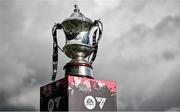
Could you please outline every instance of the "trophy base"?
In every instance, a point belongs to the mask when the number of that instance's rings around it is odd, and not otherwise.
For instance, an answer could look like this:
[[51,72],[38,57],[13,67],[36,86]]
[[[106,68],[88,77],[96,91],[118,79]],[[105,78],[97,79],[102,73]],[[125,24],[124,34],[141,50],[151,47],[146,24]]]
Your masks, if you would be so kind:
[[72,60],[64,66],[65,74],[73,74],[75,76],[79,76],[84,77],[95,78],[93,77],[93,73],[92,69],[93,69],[90,63],[84,60],[80,60],[74,59]]
[[81,77],[66,75],[66,77],[55,81],[40,87],[40,111],[50,111],[48,112],[57,111],[70,111],[68,112],[75,111],[102,111],[117,111],[116,90],[116,85],[114,81],[92,79],[84,77]]

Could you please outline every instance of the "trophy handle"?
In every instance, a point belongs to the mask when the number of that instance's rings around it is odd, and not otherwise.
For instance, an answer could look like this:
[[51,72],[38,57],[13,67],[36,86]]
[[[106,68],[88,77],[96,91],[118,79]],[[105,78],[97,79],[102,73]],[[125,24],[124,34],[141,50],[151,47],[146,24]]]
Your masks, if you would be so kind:
[[[103,25],[101,21],[99,20],[95,20],[94,23],[94,25],[98,27],[98,29],[96,29],[96,31],[93,33],[96,33],[95,37],[94,35],[93,38],[95,40],[93,40],[95,44],[94,43],[93,47],[97,45],[102,37],[103,27]],[[96,37],[97,33],[100,33],[99,34],[99,35],[96,41]],[[100,32],[97,32],[97,31],[98,30]]]
[[57,35],[57,29],[62,29],[63,28],[61,24],[57,23],[56,22],[52,29],[53,43],[53,54],[52,58],[53,62],[52,61],[53,68],[53,72],[51,80],[54,81],[56,78],[58,63],[58,48],[63,52],[63,50],[59,45],[58,47]]
[[[89,59],[90,61],[89,60],[90,63],[91,64],[92,64],[96,58],[97,53],[98,49],[98,44],[101,38],[102,38],[103,26],[102,22],[99,20],[95,20],[93,24],[93,26],[97,26],[98,28],[94,31],[93,35],[92,44],[93,49],[92,52],[92,56],[91,61],[90,59],[90,55],[89,57],[88,61]],[[98,36],[97,38],[97,33],[99,33]]]

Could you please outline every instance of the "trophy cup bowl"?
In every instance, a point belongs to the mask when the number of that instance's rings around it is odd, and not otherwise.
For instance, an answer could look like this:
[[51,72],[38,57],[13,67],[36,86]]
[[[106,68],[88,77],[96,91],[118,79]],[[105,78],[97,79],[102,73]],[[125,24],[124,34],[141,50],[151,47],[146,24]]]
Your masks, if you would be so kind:
[[69,58],[76,59],[82,57],[80,58],[85,58],[89,56],[91,54],[92,50],[92,48],[89,41],[89,32],[92,26],[93,26],[93,22],[89,19],[85,17],[84,16],[83,14],[78,12],[74,12],[70,17],[70,18],[65,19],[62,24],[66,37],[66,44],[63,48],[63,49],[65,53]]
[[69,44],[65,46],[64,47],[63,49],[66,55],[67,56],[72,59],[84,59],[90,55],[91,55],[92,49],[92,47],[87,45],[77,44]]

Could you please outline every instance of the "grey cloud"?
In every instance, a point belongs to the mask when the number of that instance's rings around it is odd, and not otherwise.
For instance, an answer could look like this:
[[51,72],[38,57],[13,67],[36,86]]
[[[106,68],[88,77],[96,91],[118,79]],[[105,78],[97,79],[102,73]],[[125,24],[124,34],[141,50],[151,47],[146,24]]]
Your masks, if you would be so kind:
[[167,79],[161,86],[153,97],[142,102],[142,103],[139,109],[142,110],[154,110],[163,111],[171,109],[173,110],[173,107],[175,111],[175,107],[179,107],[180,105],[180,100],[179,96],[180,92],[180,86],[179,88],[180,82],[179,74],[180,72],[178,69],[175,73],[170,74],[170,75]]
[[14,105],[9,103],[7,99],[9,99],[9,96],[10,98],[13,93],[10,94],[9,92],[3,91],[1,89],[0,94],[1,95],[0,99],[1,103],[0,101],[0,111],[14,111],[23,110],[30,111],[35,110],[35,108],[31,106],[26,106],[18,105],[20,106]]
[[[173,17],[167,16],[161,21],[154,28],[150,28],[145,25],[134,25],[131,30],[120,36],[122,37],[118,39],[113,42],[116,43],[122,51],[123,53],[123,50],[131,47],[133,48],[129,50],[135,49],[137,53],[136,55],[139,55],[141,51],[141,50],[145,51],[142,55],[146,54],[146,53],[150,54],[147,56],[151,56],[155,58],[163,56],[162,57],[167,60],[174,57],[175,58],[178,54],[179,56],[179,51],[178,42],[180,41],[179,38],[180,30],[179,32],[180,26],[180,18],[178,17]],[[153,47],[151,46],[157,47],[157,49],[152,49]],[[139,50],[139,54],[138,52]]]
[[180,33],[179,28],[180,30],[180,17],[171,17],[169,16],[167,17],[157,25],[153,31],[154,31],[154,38],[167,38],[171,39],[175,41],[175,43],[171,43],[171,42],[167,44],[173,44],[171,45],[175,47],[173,48],[171,48],[167,47],[163,52],[162,50],[162,55],[158,58],[160,59],[171,60],[179,56],[179,53],[180,49],[178,45],[178,41],[180,41],[178,36]]
[[22,13],[22,11],[15,7],[14,3],[16,2],[14,1],[0,1],[0,18],[1,18],[0,22],[1,26],[0,29],[1,39],[0,37],[1,41],[1,46],[4,42],[5,43],[9,42],[15,39],[18,32],[20,32],[23,28],[25,17]]
[[177,57],[178,57],[179,53],[179,51],[173,51],[167,50],[163,52],[162,56],[165,60],[169,61],[167,60],[172,60]]
[[150,0],[145,0],[147,1],[141,0],[132,1],[130,0],[123,0],[121,1],[120,2],[120,6],[131,9],[133,11],[137,13],[138,12],[143,10],[148,4],[149,1],[150,3]]
[[[179,51],[180,49],[178,45],[180,28],[179,21],[180,23],[180,17],[171,17],[167,16],[161,20],[157,26],[150,28],[145,25],[136,25],[129,31],[124,34],[118,39],[113,42],[117,44],[116,51],[116,57],[112,64],[118,64],[113,66],[109,67],[113,73],[122,73],[117,77],[121,78],[118,81],[122,86],[127,85],[121,91],[120,93],[123,91],[126,94],[119,94],[122,97],[119,97],[119,103],[120,101],[119,108],[125,110],[167,110],[174,107],[179,106],[179,101],[178,97],[179,97],[178,78],[178,73],[174,75],[175,78],[171,78],[172,72],[165,73],[170,77],[163,81],[163,83],[158,82],[153,82],[153,78],[161,78],[161,68],[157,65],[162,63],[167,64],[171,61],[172,62],[177,63],[179,58]],[[157,83],[157,87],[154,89],[152,94],[155,94],[155,96],[145,101],[141,104],[144,98],[146,98],[148,87],[150,87],[151,83],[155,84]],[[173,86],[169,88],[175,88],[173,89],[165,89],[165,87],[169,87],[168,85]],[[126,106],[121,108],[121,104]],[[160,71],[156,71],[158,67]],[[174,68],[175,66],[168,65]],[[156,89],[159,89],[157,94]],[[127,81],[123,81],[124,78]],[[158,85],[161,85],[160,88]],[[160,74],[156,73],[160,72]]]
[[[22,32],[25,27],[25,21],[26,19],[23,10],[19,10],[19,8],[15,5],[16,1],[0,1],[0,7],[1,11],[0,16],[1,17],[0,22],[1,25],[0,30],[0,49],[1,47],[0,54],[0,58],[1,62],[0,67],[0,76],[1,74],[0,82],[1,80],[0,87],[1,99],[0,110],[34,110],[35,108],[29,105],[25,106],[16,104],[16,105],[11,104],[9,101],[12,97],[16,97],[17,96],[28,87],[30,87],[30,84],[26,79],[37,76],[36,75],[36,73],[40,73],[38,74],[42,77],[38,79],[39,83],[43,83],[42,80],[46,75],[44,75],[48,73],[48,69],[43,69],[45,68],[41,65],[46,65],[42,62],[44,62],[45,59],[38,57],[38,53],[40,50],[35,51],[36,47],[42,48],[40,47],[44,46],[40,43],[35,42],[24,39],[27,35],[23,34],[23,32]],[[37,61],[34,61],[39,59],[38,58],[43,60],[39,60],[43,63],[35,63],[38,64],[36,65],[40,64],[38,67],[42,69],[34,69],[33,67],[29,67],[29,62],[33,63]],[[41,49],[41,51],[42,56],[47,54],[45,52],[44,55]],[[37,82],[36,84],[31,85],[32,86],[37,86]],[[31,36],[27,36],[31,38],[32,34]],[[31,46],[34,44],[36,46]],[[33,79],[37,80],[36,78]],[[47,70],[46,72],[44,71]],[[35,60],[34,59],[35,56]]]
[[175,34],[175,35],[179,34],[180,21],[180,17],[176,17],[168,16],[166,17],[165,17],[163,21],[162,21],[156,26],[154,31],[155,31],[157,39],[158,38],[164,38],[169,37],[170,39],[170,35],[172,39],[177,38],[178,37],[173,35]]
[[173,107],[169,109],[164,112],[170,112],[174,111],[177,112],[175,111],[180,111],[180,107]]

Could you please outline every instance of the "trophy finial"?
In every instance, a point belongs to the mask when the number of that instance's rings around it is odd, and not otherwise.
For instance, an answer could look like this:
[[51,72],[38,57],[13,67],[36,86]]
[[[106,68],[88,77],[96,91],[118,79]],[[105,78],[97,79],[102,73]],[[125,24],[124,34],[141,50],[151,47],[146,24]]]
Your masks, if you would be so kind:
[[80,9],[79,9],[77,4],[73,6],[75,7],[74,12],[80,12]]

